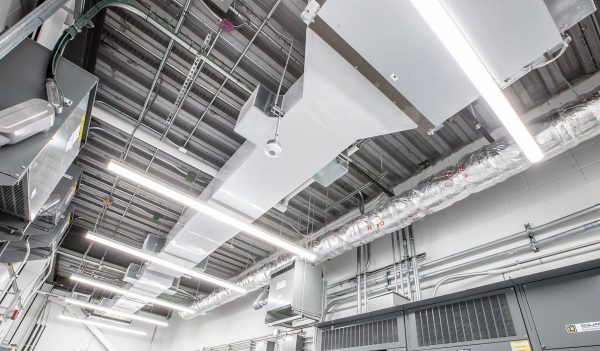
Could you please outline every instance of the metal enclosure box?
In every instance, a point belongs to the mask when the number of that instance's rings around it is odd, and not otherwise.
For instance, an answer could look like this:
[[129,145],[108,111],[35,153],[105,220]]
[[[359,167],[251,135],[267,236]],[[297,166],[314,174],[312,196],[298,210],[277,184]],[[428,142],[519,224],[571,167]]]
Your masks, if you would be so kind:
[[[47,204],[51,199],[52,201],[51,205],[47,208],[44,206],[31,225],[41,229],[49,231],[53,229],[61,219],[66,209],[71,202],[79,185],[83,171],[80,167],[72,164],[64,174],[46,202]],[[29,230],[25,233],[30,235]]]
[[[57,78],[60,83],[66,97],[73,102],[70,106],[66,106],[61,114],[56,115],[53,127],[46,133],[37,134],[15,144],[3,146],[0,150],[0,232],[14,234],[18,240],[29,224],[36,216],[61,178],[75,158],[86,139],[97,82],[97,78],[68,61],[61,59],[58,70]],[[0,61],[0,75],[4,84],[0,85],[0,110],[34,98],[46,99],[45,87],[46,69],[50,55],[49,50],[29,40],[25,40]]]
[[265,322],[271,325],[278,325],[292,327],[298,325],[294,322],[304,319],[319,320],[321,315],[323,290],[322,270],[304,261],[299,260],[295,260],[288,265],[272,273],[271,277],[268,302],[266,306],[266,313]]
[[275,351],[275,342],[270,340],[258,340],[254,349],[256,351]]
[[511,350],[511,342],[528,342],[527,332],[514,289],[506,289],[484,294],[455,300],[449,303],[437,304],[410,310],[407,316],[407,332],[410,336],[411,350],[464,350],[489,350],[494,351]]
[[403,296],[393,291],[390,291],[385,293],[374,296],[368,298],[368,311],[374,311],[386,308],[394,307],[395,306],[410,302],[410,300]]
[[281,342],[279,351],[302,351],[304,347],[304,337],[303,337],[299,335],[293,335],[285,337],[284,338]]
[[[600,350],[600,269],[589,271],[526,284],[523,287],[531,315],[541,344],[548,350],[553,349],[582,348],[586,347],[585,350]],[[591,323],[588,327],[580,325],[585,323]]]

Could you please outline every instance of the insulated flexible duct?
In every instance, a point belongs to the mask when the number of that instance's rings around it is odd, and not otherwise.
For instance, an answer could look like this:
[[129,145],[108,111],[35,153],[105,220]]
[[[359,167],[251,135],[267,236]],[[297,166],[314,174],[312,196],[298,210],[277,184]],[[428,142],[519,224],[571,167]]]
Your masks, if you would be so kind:
[[[532,165],[521,152],[518,146],[512,141],[497,141],[463,157],[458,163],[426,179],[410,190],[380,203],[372,210],[345,225],[322,236],[318,241],[311,243],[312,251],[319,256],[320,261],[335,257],[353,248],[372,241],[384,235],[402,228],[430,214],[441,210],[473,194],[486,189],[507,179],[527,169]],[[551,115],[540,132],[536,134],[536,140],[544,152],[546,160],[557,155],[600,133],[600,93],[594,93],[580,98]],[[294,257],[282,255],[258,268],[234,283],[250,291],[263,287],[269,283],[271,272],[287,264]],[[182,318],[190,318],[205,313],[240,296],[228,290],[217,290],[205,298],[192,304],[195,313],[181,313]]]

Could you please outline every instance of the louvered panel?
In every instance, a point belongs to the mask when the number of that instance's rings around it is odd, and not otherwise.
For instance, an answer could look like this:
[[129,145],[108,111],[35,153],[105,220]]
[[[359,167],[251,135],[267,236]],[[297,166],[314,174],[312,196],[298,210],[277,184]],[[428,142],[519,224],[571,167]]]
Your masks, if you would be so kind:
[[0,186],[0,211],[16,216],[20,218],[25,218],[25,198],[23,181],[19,181],[16,185],[12,186]]
[[421,310],[415,312],[415,318],[417,334],[417,341],[419,346],[425,346],[494,339],[515,336],[516,332],[507,299],[505,294],[498,294]]
[[388,319],[326,330],[322,332],[321,350],[324,351],[350,348],[395,343],[400,341],[398,322],[397,318]]

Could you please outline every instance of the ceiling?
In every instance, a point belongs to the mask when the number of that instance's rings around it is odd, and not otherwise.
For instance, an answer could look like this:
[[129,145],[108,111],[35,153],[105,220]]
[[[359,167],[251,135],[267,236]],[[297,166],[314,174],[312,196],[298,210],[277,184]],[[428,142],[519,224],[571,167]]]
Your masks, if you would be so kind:
[[[169,39],[138,17],[118,9],[108,11],[96,21],[93,38],[86,52],[92,59],[89,69],[100,79],[96,100],[115,108],[140,123],[140,128],[156,132],[170,142],[218,169],[225,164],[245,140],[233,131],[240,109],[250,94],[205,64],[177,114],[173,113],[176,99],[194,60],[189,52],[176,44],[168,51]],[[58,288],[74,289],[67,276],[75,272],[120,284],[127,265],[138,260],[98,245],[92,245],[82,237],[87,230],[94,230],[139,248],[148,234],[167,236],[182,214],[184,207],[115,177],[104,168],[110,159],[119,159],[128,148],[129,136],[93,119],[87,144],[75,162],[85,171],[76,198],[76,220],[62,243],[54,279]],[[327,188],[315,183],[296,196],[285,213],[272,209],[254,223],[294,242],[323,227],[332,220],[359,206],[359,191],[367,201],[415,174],[466,145],[485,136],[486,132],[499,126],[494,118],[480,102],[451,118],[433,136],[417,129],[368,139],[352,158],[357,167]],[[292,38],[293,48],[282,86],[283,92],[303,74],[305,24],[298,17],[307,2],[302,0],[283,0],[233,71],[233,75],[249,86],[262,85],[273,91],[277,91]],[[572,83],[597,71],[600,60],[600,39],[596,13],[568,31],[573,40],[566,53],[553,64],[529,73],[504,91],[518,112],[526,111],[568,87]],[[276,0],[235,0],[235,7],[241,16],[231,18],[237,28],[231,33],[219,32],[216,15],[200,0],[192,0],[179,34],[199,47],[208,35],[217,41],[208,56],[228,71],[234,66]],[[199,195],[212,178],[142,142],[133,140],[126,156],[126,163],[193,195]],[[231,278],[273,253],[276,249],[240,233],[209,256],[205,272],[224,278]],[[183,12],[186,0],[141,0],[170,25],[175,26]],[[211,292],[213,287],[183,278],[178,294],[161,297],[186,304]],[[101,294],[78,286],[77,292]],[[165,314],[166,310],[147,307],[153,312]],[[163,69],[158,71],[164,54],[166,59]],[[164,134],[170,122],[173,126]]]

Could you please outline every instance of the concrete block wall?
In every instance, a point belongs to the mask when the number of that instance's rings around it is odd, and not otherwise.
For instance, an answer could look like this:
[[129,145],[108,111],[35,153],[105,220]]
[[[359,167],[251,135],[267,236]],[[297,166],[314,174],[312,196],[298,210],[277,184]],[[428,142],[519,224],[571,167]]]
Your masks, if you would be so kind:
[[[576,147],[548,161],[542,163],[489,189],[474,195],[442,211],[433,214],[416,223],[414,227],[417,252],[427,254],[424,263],[491,241],[522,231],[527,223],[537,226],[600,202],[600,138],[595,138]],[[514,257],[507,255],[506,259],[490,263],[489,265],[472,268],[468,271],[481,271],[501,265],[533,258],[559,249],[587,243],[600,239],[600,231],[593,231],[589,233],[563,239],[541,247],[538,254],[532,252]],[[533,272],[571,264],[594,258],[600,257],[597,252],[531,268],[520,270],[501,276],[471,279],[448,285],[441,289],[439,293],[445,293]],[[565,228],[574,227],[592,219],[590,216],[572,224]],[[524,239],[511,247],[527,245],[530,240]],[[553,234],[556,230],[539,236],[538,240]],[[425,290],[423,297],[429,297],[432,291]],[[493,254],[494,249],[481,255]],[[425,287],[431,285],[423,282]]]

